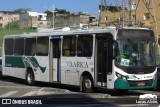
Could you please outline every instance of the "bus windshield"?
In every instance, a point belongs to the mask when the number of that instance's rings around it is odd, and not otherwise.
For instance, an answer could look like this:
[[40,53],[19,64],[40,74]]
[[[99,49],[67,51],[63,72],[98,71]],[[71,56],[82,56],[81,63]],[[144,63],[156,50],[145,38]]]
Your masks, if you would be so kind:
[[155,43],[154,38],[120,38],[117,40],[119,47],[119,48],[116,59],[115,60],[115,64],[120,67],[126,67],[124,68],[135,67],[152,67],[156,65],[155,56],[156,56],[155,51]]

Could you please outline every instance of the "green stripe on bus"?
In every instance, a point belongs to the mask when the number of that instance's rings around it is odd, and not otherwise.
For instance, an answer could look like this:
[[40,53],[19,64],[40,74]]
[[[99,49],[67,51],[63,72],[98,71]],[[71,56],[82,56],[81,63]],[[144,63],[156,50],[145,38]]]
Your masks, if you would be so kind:
[[23,63],[22,57],[14,56],[5,56],[5,67],[14,67],[21,68],[25,68],[24,61]]
[[129,86],[128,82],[126,82],[119,78],[117,78],[114,84],[114,88],[117,89],[145,89],[152,88],[156,88],[157,82],[156,78],[155,81],[154,79],[152,85],[150,86],[135,86],[133,87]]

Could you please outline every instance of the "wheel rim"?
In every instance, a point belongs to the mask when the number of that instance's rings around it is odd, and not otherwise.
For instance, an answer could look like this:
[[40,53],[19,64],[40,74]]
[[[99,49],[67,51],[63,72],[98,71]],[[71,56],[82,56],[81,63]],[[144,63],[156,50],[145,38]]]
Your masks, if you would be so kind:
[[86,79],[85,83],[85,87],[88,89],[90,89],[92,87],[92,83],[90,79]]
[[33,77],[31,73],[29,73],[27,77],[27,79],[28,83],[32,83]]

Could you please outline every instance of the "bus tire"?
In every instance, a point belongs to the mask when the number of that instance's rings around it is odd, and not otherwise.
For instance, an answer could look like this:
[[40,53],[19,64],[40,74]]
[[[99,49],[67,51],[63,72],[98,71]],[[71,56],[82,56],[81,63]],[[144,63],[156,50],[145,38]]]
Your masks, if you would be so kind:
[[84,76],[82,82],[82,91],[86,93],[90,93],[94,91],[93,90],[94,87],[92,78],[89,76]]
[[27,71],[26,78],[26,83],[29,85],[33,86],[35,83],[35,79],[33,71],[30,69]]

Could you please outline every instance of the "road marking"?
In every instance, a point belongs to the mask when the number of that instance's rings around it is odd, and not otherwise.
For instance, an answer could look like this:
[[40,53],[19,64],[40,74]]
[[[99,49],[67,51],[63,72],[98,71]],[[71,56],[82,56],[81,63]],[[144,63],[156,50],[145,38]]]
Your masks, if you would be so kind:
[[19,91],[10,91],[4,94],[0,95],[0,97],[7,97],[12,95],[18,92]]
[[40,87],[30,86],[0,86],[0,88],[6,88],[4,87],[13,88],[20,88],[29,89],[27,88],[36,89]]
[[35,94],[38,95],[50,95],[55,93],[53,92],[47,92],[43,91],[39,91]]
[[21,96],[31,96],[37,93],[37,91],[31,91],[27,93]]

